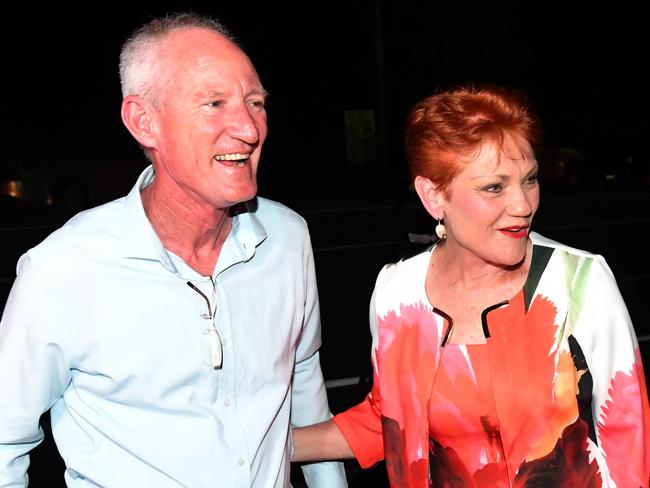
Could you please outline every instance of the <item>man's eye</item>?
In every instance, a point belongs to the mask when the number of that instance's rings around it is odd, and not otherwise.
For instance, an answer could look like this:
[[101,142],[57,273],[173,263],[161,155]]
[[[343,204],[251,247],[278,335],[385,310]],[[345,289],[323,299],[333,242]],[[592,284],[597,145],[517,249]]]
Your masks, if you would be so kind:
[[216,101],[211,101],[209,104],[210,107],[217,108],[222,106],[223,104],[224,103],[220,100],[214,100]]
[[251,104],[254,108],[259,109],[264,109],[265,105],[265,102],[262,100],[254,100],[256,101],[252,101]]

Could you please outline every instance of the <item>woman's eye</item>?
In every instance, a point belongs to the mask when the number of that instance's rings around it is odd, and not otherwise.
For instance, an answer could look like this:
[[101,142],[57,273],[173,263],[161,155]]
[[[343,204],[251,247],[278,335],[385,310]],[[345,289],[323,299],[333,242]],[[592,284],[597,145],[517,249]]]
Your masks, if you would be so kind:
[[502,189],[502,185],[500,184],[491,184],[493,185],[489,185],[483,188],[483,190],[488,192],[497,193],[501,191]]
[[529,176],[526,181],[529,184],[534,184],[536,183],[538,179],[538,175],[536,174]]

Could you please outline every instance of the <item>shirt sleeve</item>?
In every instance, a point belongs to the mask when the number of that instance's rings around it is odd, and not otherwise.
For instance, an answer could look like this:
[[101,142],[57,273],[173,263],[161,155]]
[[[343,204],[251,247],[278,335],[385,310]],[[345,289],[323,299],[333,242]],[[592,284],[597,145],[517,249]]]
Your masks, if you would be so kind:
[[0,387],[2,392],[0,396],[0,486],[27,486],[27,470],[29,463],[29,451],[43,440],[43,432],[39,424],[40,416],[60,398],[69,380],[69,371],[57,327],[52,317],[56,315],[45,299],[47,295],[42,288],[49,282],[48,277],[39,276],[38,266],[25,254],[19,262],[17,277],[7,300],[0,325]]
[[376,354],[373,352],[377,350],[377,317],[375,307],[376,288],[371,298],[369,318],[372,338],[372,346],[373,386],[371,391],[361,403],[337,415],[333,419],[348,443],[361,467],[369,468],[384,458],[384,451],[381,407],[379,385],[377,374]]
[[[634,328],[622,297],[610,268],[601,256],[596,256],[585,285],[580,314],[574,333],[584,351],[593,381],[593,414],[601,460],[606,464],[609,477],[619,486],[650,486],[650,412],[643,366]],[[577,306],[572,298],[572,307]]]
[[[305,311],[303,328],[296,353],[296,361],[293,378],[291,418],[292,425],[298,427],[321,422],[331,418],[326,390],[320,365],[319,350],[321,344],[320,315],[313,254],[309,240],[307,239],[304,261],[306,294]],[[302,469],[307,485],[311,488],[347,488],[347,483],[343,463],[337,462],[323,462],[303,465]]]

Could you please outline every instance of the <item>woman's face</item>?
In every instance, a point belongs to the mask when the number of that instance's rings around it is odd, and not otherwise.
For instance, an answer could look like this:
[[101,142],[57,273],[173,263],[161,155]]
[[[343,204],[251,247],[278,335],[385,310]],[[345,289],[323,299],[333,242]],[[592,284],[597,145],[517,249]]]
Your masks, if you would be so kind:
[[532,220],[538,208],[540,192],[537,177],[538,166],[529,144],[524,157],[510,140],[504,147],[504,152],[500,153],[492,143],[486,143],[473,161],[464,164],[463,168],[451,182],[441,200],[448,241],[477,256],[483,261],[503,267],[516,265],[524,259],[527,247],[527,238]]

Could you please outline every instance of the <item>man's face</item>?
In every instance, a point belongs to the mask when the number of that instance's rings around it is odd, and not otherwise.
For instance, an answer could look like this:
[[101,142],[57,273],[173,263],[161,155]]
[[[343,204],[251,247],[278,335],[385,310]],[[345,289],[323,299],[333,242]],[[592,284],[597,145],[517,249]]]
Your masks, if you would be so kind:
[[240,49],[217,33],[204,29],[185,29],[172,32],[162,46],[161,80],[157,94],[158,108],[152,111],[156,129],[156,147],[152,148],[151,155],[155,166],[158,191],[163,191],[166,198],[174,198],[180,203],[218,208],[224,208],[253,198],[257,192],[256,174],[263,143],[267,134],[266,115],[264,104],[266,93],[250,60]]

